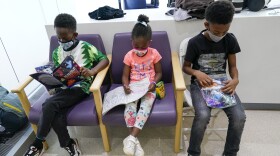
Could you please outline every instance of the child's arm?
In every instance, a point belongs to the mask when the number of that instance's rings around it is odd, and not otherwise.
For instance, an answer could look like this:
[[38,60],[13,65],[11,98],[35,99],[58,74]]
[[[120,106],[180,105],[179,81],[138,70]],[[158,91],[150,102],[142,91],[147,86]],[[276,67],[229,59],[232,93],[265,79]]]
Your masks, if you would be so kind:
[[107,58],[102,60],[94,67],[95,68],[90,69],[83,67],[81,67],[81,72],[82,76],[87,76],[85,77],[89,76],[93,76],[97,74],[98,72],[102,70],[109,64],[109,60]]
[[233,80],[229,80],[225,82],[226,85],[221,89],[223,92],[232,94],[232,96],[235,92],[236,86],[237,86],[239,82],[238,75],[238,70],[236,64],[236,55],[234,54],[229,54],[228,57],[228,63],[229,69],[229,73],[232,79]]
[[125,64],[124,65],[123,73],[122,77],[122,81],[125,93],[128,94],[132,93],[131,92],[130,88],[129,87],[129,80],[130,70],[130,66],[129,66]]
[[183,69],[182,69],[185,73],[196,77],[199,83],[202,87],[208,87],[212,85],[213,84],[213,80],[206,74],[198,70],[196,70],[192,69],[191,64],[192,66],[191,62],[185,61],[184,62]]
[[[155,83],[159,82],[161,80],[162,76],[162,69],[160,61],[159,61],[154,65],[155,67],[155,80],[154,78]],[[153,91],[151,92],[155,91],[156,84],[152,83],[151,83],[149,87],[149,91]]]

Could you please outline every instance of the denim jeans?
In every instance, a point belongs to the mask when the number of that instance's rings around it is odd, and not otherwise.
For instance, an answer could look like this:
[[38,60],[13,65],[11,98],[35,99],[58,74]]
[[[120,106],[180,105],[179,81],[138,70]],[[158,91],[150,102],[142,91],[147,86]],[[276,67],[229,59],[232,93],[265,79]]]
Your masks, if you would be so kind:
[[[211,114],[211,108],[207,106],[204,100],[200,91],[200,88],[195,84],[191,84],[190,89],[193,104],[195,111],[195,115],[192,126],[190,140],[190,144],[188,150],[189,155],[198,156],[201,154],[201,145],[202,141],[207,125],[209,122]],[[224,149],[224,155],[229,156],[236,156],[238,151],[239,151],[239,147],[244,126],[246,118],[245,112],[240,100],[238,96],[235,93],[234,97],[235,96],[237,104],[236,105],[231,107],[225,108],[223,110],[226,114],[228,118],[229,123],[228,128],[226,141]]]

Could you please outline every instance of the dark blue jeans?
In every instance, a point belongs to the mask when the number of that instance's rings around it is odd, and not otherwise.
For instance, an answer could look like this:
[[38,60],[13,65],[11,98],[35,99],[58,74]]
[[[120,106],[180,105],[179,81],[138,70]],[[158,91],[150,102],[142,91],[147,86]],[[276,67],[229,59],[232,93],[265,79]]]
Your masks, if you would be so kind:
[[[211,108],[207,106],[204,100],[200,91],[200,88],[195,84],[191,84],[190,89],[192,100],[193,105],[195,110],[195,115],[192,126],[190,140],[190,144],[188,149],[188,153],[191,155],[195,156],[199,156],[201,152],[201,145],[202,141],[207,125],[209,122],[211,114]],[[226,141],[224,149],[224,155],[229,156],[236,156],[238,151],[239,151],[239,147],[244,126],[246,118],[245,112],[240,100],[238,96],[235,93],[236,102],[237,100],[237,105],[223,109],[226,114],[228,118],[229,122]]]

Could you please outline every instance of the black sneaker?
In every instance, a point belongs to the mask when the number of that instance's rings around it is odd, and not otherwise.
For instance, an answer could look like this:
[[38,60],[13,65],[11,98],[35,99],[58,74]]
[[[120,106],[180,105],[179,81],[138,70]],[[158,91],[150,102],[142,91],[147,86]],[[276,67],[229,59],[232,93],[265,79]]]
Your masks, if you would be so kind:
[[24,155],[25,156],[41,156],[43,154],[44,150],[43,148],[39,149],[34,146],[31,145]]
[[71,156],[80,156],[81,154],[81,152],[79,148],[78,141],[77,139],[71,139],[71,144],[69,146],[65,147],[65,148],[70,155]]

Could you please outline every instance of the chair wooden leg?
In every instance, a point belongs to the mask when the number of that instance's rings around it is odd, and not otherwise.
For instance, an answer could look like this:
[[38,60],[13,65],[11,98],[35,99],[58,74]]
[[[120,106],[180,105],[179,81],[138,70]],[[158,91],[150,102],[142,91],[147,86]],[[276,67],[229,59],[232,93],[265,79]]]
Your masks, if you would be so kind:
[[175,131],[175,138],[174,151],[175,153],[179,153],[180,149],[180,144],[182,125],[182,121],[183,105],[183,91],[176,91],[176,103],[177,117],[177,121]]
[[102,137],[104,149],[107,153],[108,152],[110,151],[110,147],[108,135],[106,127],[103,123],[100,123],[100,129]]
[[45,142],[44,140],[43,145],[45,151],[48,150],[48,146],[49,147],[46,140]]
[[103,123],[102,120],[102,101],[101,94],[100,90],[97,90],[93,92],[94,99],[97,113],[98,121],[99,121],[99,125],[102,137],[104,148],[105,151],[108,152],[110,151],[110,147],[108,135],[106,127]]

